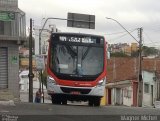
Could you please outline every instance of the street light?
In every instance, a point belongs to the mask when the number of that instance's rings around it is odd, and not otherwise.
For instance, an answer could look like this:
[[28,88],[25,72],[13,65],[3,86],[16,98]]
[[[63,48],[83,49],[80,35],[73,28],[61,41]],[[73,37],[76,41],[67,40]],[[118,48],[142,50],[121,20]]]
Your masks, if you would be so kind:
[[50,24],[49,26],[51,29],[51,34],[53,32],[57,32],[56,25],[54,24]]
[[131,37],[139,43],[139,41],[137,41],[137,40],[127,29],[123,26],[121,25],[123,24],[121,24],[116,20],[112,18],[106,17],[106,19],[109,19],[114,21],[120,25],[130,36],[133,36]]
[[142,107],[142,103],[143,93],[143,87],[142,72],[142,28],[138,29],[140,30],[140,41],[137,41],[137,39],[123,26],[121,25],[123,24],[121,24],[116,20],[112,18],[106,17],[106,19],[109,19],[114,21],[120,25],[131,37],[139,43],[139,69],[138,84],[138,96],[137,94],[138,98],[138,106],[141,107]]

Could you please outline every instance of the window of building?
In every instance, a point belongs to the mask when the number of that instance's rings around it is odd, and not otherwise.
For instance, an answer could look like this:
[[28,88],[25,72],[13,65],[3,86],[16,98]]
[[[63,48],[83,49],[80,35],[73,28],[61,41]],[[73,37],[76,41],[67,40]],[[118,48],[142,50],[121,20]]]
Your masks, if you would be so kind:
[[11,30],[12,32],[11,25],[11,21],[5,21],[4,24],[4,35],[11,35]]
[[18,0],[0,0],[0,6],[8,6],[6,7],[10,6],[14,7],[18,7]]
[[124,90],[124,97],[129,98],[131,98],[132,92],[132,91],[126,88]]
[[0,35],[4,35],[4,22],[2,21],[0,21]]
[[128,90],[128,98],[131,98],[132,91],[130,90]]
[[11,35],[11,30],[12,32],[11,27],[11,22],[9,21],[0,21],[0,35]]
[[145,93],[149,93],[149,84],[145,83],[144,86],[144,91]]

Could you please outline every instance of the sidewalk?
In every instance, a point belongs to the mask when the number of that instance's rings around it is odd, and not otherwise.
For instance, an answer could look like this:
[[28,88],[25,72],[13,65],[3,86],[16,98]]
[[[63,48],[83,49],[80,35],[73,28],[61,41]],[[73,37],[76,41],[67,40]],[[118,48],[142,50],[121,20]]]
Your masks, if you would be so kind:
[[6,100],[8,101],[1,101],[0,99],[0,105],[4,105],[15,106],[15,104],[13,100],[8,100],[10,101]]
[[[29,92],[27,92],[21,91],[20,94],[20,101],[23,102],[28,102],[29,98]],[[51,103],[51,100],[49,95],[48,95],[46,90],[44,90],[44,103]],[[33,101],[34,103],[35,95],[36,91],[34,89],[33,94]],[[43,103],[43,99],[41,99],[42,104]]]
[[14,106],[15,105],[14,102],[15,101],[19,100],[16,98],[14,98],[13,94],[11,94],[13,93],[7,90],[4,89],[0,91],[0,105],[7,105]]

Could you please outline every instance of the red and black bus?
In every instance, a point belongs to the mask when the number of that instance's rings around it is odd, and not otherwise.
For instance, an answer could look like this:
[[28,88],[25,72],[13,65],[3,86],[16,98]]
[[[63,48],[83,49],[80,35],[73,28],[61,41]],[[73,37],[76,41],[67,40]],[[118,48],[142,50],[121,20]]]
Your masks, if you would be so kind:
[[52,103],[55,104],[67,104],[67,101],[88,101],[90,106],[98,106],[100,105],[101,97],[103,97],[105,89],[106,77],[106,62],[106,45],[105,38],[102,36],[94,35],[90,34],[74,33],[63,33],[60,32],[56,33],[52,33],[50,38],[49,45],[48,53],[47,68],[47,90],[52,99]]

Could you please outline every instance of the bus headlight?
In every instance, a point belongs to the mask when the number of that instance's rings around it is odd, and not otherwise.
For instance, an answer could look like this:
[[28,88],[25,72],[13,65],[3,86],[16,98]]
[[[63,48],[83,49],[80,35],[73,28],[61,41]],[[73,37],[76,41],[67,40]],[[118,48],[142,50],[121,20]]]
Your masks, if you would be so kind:
[[97,85],[100,86],[104,86],[105,84],[105,82],[106,78],[104,78],[100,80]]
[[52,84],[56,85],[56,81],[54,80],[55,79],[50,76],[47,76],[47,81],[48,83],[52,83]]

